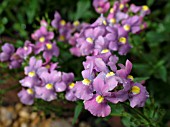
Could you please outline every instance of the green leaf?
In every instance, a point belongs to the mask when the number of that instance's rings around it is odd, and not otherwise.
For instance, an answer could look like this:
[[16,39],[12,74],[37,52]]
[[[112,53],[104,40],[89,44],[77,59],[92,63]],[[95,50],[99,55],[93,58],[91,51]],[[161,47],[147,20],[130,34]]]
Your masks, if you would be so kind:
[[149,79],[151,77],[136,77],[135,79],[134,77],[134,82],[139,82],[144,81]]
[[161,67],[157,68],[157,70],[155,74],[155,77],[159,78],[163,80],[165,83],[167,80],[167,72],[166,67],[162,65]]
[[75,16],[75,20],[77,20],[81,18],[90,17],[91,15],[90,11],[89,10],[89,9],[91,5],[90,1],[88,0],[89,1],[85,0],[79,0],[79,2],[77,4],[77,10]]
[[83,103],[81,102],[79,102],[76,107],[74,113],[74,117],[72,123],[72,124],[76,124],[75,123],[77,120],[83,108]]
[[147,0],[147,4],[148,6],[152,6],[154,2],[154,0]]
[[124,113],[124,109],[122,105],[120,104],[110,104],[111,108],[111,115],[114,116],[121,116],[126,115],[122,113]]

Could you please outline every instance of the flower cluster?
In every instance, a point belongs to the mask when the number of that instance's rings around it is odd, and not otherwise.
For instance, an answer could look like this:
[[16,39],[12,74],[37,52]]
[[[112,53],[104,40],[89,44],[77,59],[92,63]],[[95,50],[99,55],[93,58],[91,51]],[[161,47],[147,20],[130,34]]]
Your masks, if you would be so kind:
[[43,65],[42,60],[36,60],[36,58],[35,57],[31,57],[29,61],[29,66],[27,66],[24,68],[26,77],[24,79],[20,80],[20,82],[23,87],[23,88],[18,94],[22,103],[30,105],[33,104],[34,100],[34,98],[40,98],[46,101],[51,101],[56,99],[57,97],[56,91],[57,92],[61,92],[66,91],[66,99],[70,100],[74,99],[70,93],[71,93],[69,89],[69,84],[73,81],[74,77],[74,74],[72,73],[66,73],[55,70],[57,67],[57,63],[52,63],[47,65]]
[[127,100],[131,101],[130,102],[130,106],[134,108],[135,107],[143,107],[145,102],[149,95],[145,88],[141,83],[137,83],[133,82],[133,77],[134,76],[130,75],[132,68],[132,63],[128,60],[126,61],[126,65],[124,66],[123,64],[119,64],[120,70],[119,68],[118,70],[116,65],[118,60],[117,56],[111,54],[111,52],[106,52],[104,53],[99,55],[91,56],[87,56],[85,62],[83,62],[84,68],[82,72],[82,77],[85,78],[81,81],[77,81],[74,88],[75,90],[75,96],[80,99],[84,101],[84,105],[87,110],[91,112],[94,116],[103,117],[107,116],[110,114],[111,110],[110,105],[109,107],[108,102],[115,104],[119,102],[124,102]]
[[63,19],[61,17],[59,13],[59,12],[56,11],[54,15],[54,18],[51,23],[52,27],[56,29],[57,31],[58,37],[58,41],[62,41],[63,42],[67,41],[71,43],[69,44],[72,44],[72,41],[70,39],[72,38],[72,34],[76,32],[78,32],[85,27],[89,25],[86,23],[81,23],[78,21],[74,21],[73,23],[69,22],[67,22]]
[[[51,27],[44,19],[40,23],[40,28],[35,31],[30,37],[36,42],[34,44],[30,41],[25,41],[24,46],[15,50],[14,46],[8,43],[4,44],[2,47],[2,51],[0,54],[0,61],[9,63],[9,68],[17,68],[23,65],[27,64],[29,65],[23,68],[26,76],[22,79],[20,81],[22,88],[18,95],[22,103],[30,105],[34,104],[34,98],[39,98],[47,101],[51,101],[57,99],[57,93],[61,92],[65,92],[65,98],[70,101],[84,100],[83,101],[85,109],[95,116],[102,117],[108,116],[111,112],[110,103],[115,104],[129,100],[131,108],[138,107],[143,107],[149,95],[145,87],[140,83],[136,83],[131,73],[132,67],[132,63],[128,60],[126,60],[126,65],[118,64],[119,58],[113,52],[117,52],[121,55],[126,55],[132,47],[129,42],[130,35],[137,34],[144,30],[147,26],[143,19],[150,11],[146,5],[142,6],[137,6],[133,4],[128,5],[129,0],[120,0],[120,2],[116,1],[111,9],[109,0],[94,0],[93,5],[97,13],[102,14],[93,24],[81,23],[78,21],[72,22],[67,22],[61,18],[60,14],[56,11],[51,24],[56,33],[47,29]],[[72,46],[70,50],[71,53],[76,56],[86,56],[86,61],[83,62],[84,70],[80,73],[82,73],[83,80],[79,81],[74,81],[74,74],[62,72],[57,70],[58,66],[58,63],[53,63],[52,57],[59,57],[59,49],[55,40],[55,33],[57,36],[57,41],[67,42]],[[103,15],[110,9],[110,11],[107,16]]]
[[129,51],[132,46],[130,45],[129,40],[129,34],[136,34],[140,32],[146,28],[146,24],[143,20],[145,16],[146,15],[150,13],[149,9],[146,5],[141,7],[135,6],[134,4],[130,5],[130,8],[128,8],[128,1],[123,0],[119,2],[117,1],[110,10],[109,14],[105,17],[104,18],[103,13],[107,12],[110,6],[107,0],[94,0],[93,3],[95,9],[98,13],[102,13],[101,15],[95,22],[84,29],[82,29],[78,37],[77,33],[75,37],[79,39],[76,39],[76,44],[70,49],[71,53],[77,56],[84,56],[92,54],[90,55],[98,54],[100,53],[103,48],[107,49],[111,51],[117,51],[121,55],[126,55]]
[[8,65],[10,69],[18,68],[20,67],[24,57],[24,54],[21,54],[20,51],[22,50],[18,49],[15,53],[15,49],[13,45],[8,43],[7,43],[3,45],[2,48],[2,52],[0,54],[0,61],[2,62],[6,62]]

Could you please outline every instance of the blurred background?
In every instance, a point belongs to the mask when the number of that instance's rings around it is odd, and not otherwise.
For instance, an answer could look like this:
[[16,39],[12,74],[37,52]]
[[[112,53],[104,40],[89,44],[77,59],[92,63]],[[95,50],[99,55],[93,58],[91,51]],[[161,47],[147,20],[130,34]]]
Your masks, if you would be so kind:
[[[170,12],[170,0],[131,0],[130,3],[134,3],[136,5],[148,5],[151,10],[151,14],[146,19],[149,27],[139,35],[134,35],[130,38],[130,42],[133,47],[129,54],[124,59],[130,59],[133,64],[133,75],[140,79],[146,80],[146,87],[150,94],[150,98],[143,110],[145,114],[155,121],[159,120],[161,126],[166,126],[170,127]],[[76,20],[92,23],[99,15],[94,10],[91,0],[34,0],[1,0],[0,5],[0,45],[6,42],[12,43],[16,47],[23,46],[25,40],[29,40],[31,35],[39,26],[39,21],[42,19],[46,19],[49,23],[54,17],[54,12],[57,10],[66,21],[70,21],[72,22]],[[21,89],[18,82],[23,76],[23,69],[9,70],[4,64],[0,63],[0,127],[62,127],[72,127],[72,122],[74,114],[74,110],[75,104],[70,103],[64,101],[52,102],[50,106],[45,102],[35,102],[35,106],[25,106],[19,103],[19,100],[16,93]],[[87,111],[83,111],[74,126],[79,127],[130,127],[137,126],[129,124],[134,120],[129,118],[111,117],[104,119],[92,117]],[[79,63],[76,71],[68,65],[67,70],[63,71],[74,70],[77,75],[82,71],[82,67]],[[67,55],[70,53],[66,53],[63,55]]]

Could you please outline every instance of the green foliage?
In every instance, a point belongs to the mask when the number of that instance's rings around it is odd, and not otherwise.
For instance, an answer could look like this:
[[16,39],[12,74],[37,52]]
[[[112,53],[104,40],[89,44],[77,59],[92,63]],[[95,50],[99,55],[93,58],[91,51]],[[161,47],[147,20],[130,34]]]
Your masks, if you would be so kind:
[[72,120],[72,124],[76,124],[75,123],[77,120],[79,116],[82,111],[83,107],[83,103],[82,102],[78,102],[75,108],[73,122]]

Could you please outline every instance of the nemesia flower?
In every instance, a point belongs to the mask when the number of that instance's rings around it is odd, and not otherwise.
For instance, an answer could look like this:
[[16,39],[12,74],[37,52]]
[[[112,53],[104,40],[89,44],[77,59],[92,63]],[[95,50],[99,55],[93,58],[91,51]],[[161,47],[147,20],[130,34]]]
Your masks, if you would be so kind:
[[109,49],[115,51],[119,50],[118,49],[118,42],[117,44],[118,38],[118,33],[117,29],[109,26],[105,28],[107,29],[106,30],[109,32],[106,34],[106,38],[109,42]]
[[[46,101],[51,101],[57,98],[56,95],[57,95],[56,92],[56,87],[57,83],[61,81],[61,72],[53,71],[49,73],[50,72],[43,71],[45,72],[42,72],[39,76],[42,81],[42,82],[41,86],[35,86],[36,97],[39,98],[40,98]],[[58,86],[61,88],[62,88],[62,86]]]
[[132,108],[137,107],[143,107],[146,101],[146,100],[149,96],[148,91],[147,93],[146,88],[139,83],[134,83],[131,88],[131,91],[129,95],[130,96],[129,101],[130,99],[130,105]]
[[11,56],[9,64],[9,68],[12,69],[21,67],[22,61],[23,63],[23,59],[17,54],[15,53]]
[[21,85],[26,87],[33,88],[35,86],[39,86],[41,82],[39,79],[38,74],[46,70],[43,68],[42,67],[42,60],[36,60],[36,59],[35,57],[31,57],[29,61],[29,66],[27,66],[24,68],[25,72],[25,75],[27,75],[24,79],[20,80]]
[[144,17],[146,15],[150,14],[151,11],[150,10],[148,6],[147,5],[143,5],[142,8],[141,13],[140,11],[140,16]]
[[34,39],[36,42],[34,51],[36,55],[37,54],[42,51],[44,50],[45,46],[45,44],[50,42],[50,39],[51,41],[54,37],[54,33],[52,32],[48,32],[46,27],[42,26],[31,35],[32,39]]
[[46,68],[48,72],[50,72],[58,68],[58,63],[57,62],[55,63],[50,62],[50,64],[47,60],[45,64],[44,62],[42,66]]
[[126,65],[125,66],[121,64],[118,65],[122,68],[121,69],[116,71],[116,73],[119,77],[123,78],[127,78],[128,79],[133,80],[133,76],[131,75],[130,75],[132,68],[132,63],[128,60],[126,60]]
[[126,31],[125,32],[121,26],[116,27],[118,28],[118,53],[121,55],[126,55],[131,48],[131,47],[128,41],[128,33]]
[[95,116],[101,117],[105,117],[109,115],[111,111],[111,109],[109,105],[107,104],[108,100],[107,99],[111,97],[111,93],[108,91],[110,90],[109,86],[105,84],[103,80],[101,78],[98,78],[94,79],[93,85],[94,89],[96,92],[91,99],[85,101],[84,104],[86,110],[91,111],[89,112]]
[[16,52],[16,54],[18,54],[21,58],[26,59],[28,55],[30,55],[32,53],[34,45],[30,42],[31,41],[26,40],[23,48],[18,48]]
[[141,6],[137,6],[133,4],[131,4],[129,10],[134,13],[139,13],[137,12],[141,11],[142,7]]
[[68,87],[66,91],[66,95],[65,96],[66,100],[71,101],[76,101],[79,99],[75,96],[76,88],[75,90],[76,85],[75,87],[76,84],[72,82],[72,83],[69,84]]
[[80,99],[84,100],[88,100],[92,98],[93,94],[93,89],[92,84],[94,76],[93,72],[89,69],[85,69],[87,70],[82,71],[82,75],[84,79],[81,81],[77,81],[75,85],[75,96]]
[[33,89],[27,88],[29,89],[24,89],[24,88],[18,93],[18,97],[19,97],[21,102],[24,104],[28,105],[32,105],[34,101],[35,94]]
[[59,53],[59,49],[56,45],[56,42],[55,41],[52,43],[49,42],[45,44],[45,48],[43,52],[43,57],[45,58],[46,62],[49,62],[51,60],[52,56],[58,57]]
[[95,27],[90,27],[85,29],[83,33],[82,32],[80,36],[77,40],[77,43],[80,44],[80,50],[82,53],[82,55],[87,55],[93,52],[94,45],[96,40],[99,36],[103,36],[105,33],[105,28],[104,30],[103,26],[99,26]]
[[48,24],[45,20],[41,20],[40,23],[41,26],[47,27],[48,25]]
[[15,51],[15,49],[13,45],[8,43],[5,43],[2,47],[2,52],[0,54],[0,60],[1,62],[5,62],[9,61],[11,56]]
[[54,15],[54,18],[51,23],[52,26],[57,29],[62,29],[60,28],[65,27],[66,23],[66,21],[62,19],[59,13],[59,12],[56,11]]
[[93,0],[93,5],[97,13],[101,14],[102,13],[106,13],[110,7],[110,2],[107,1],[109,0]]
[[122,21],[123,29],[128,32],[131,31],[132,33],[136,33],[140,31],[142,29],[140,27],[142,23],[142,19],[138,16],[134,16],[130,17]]

